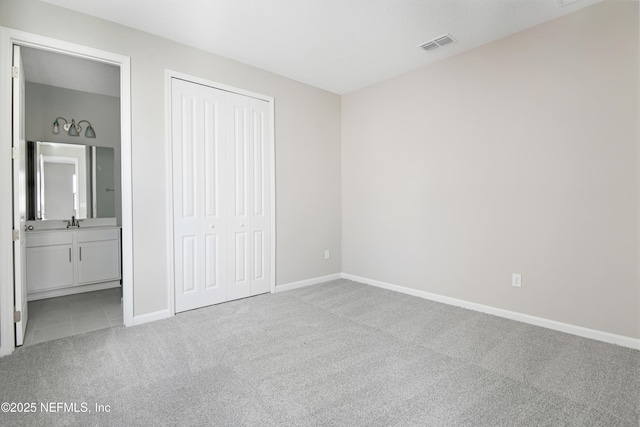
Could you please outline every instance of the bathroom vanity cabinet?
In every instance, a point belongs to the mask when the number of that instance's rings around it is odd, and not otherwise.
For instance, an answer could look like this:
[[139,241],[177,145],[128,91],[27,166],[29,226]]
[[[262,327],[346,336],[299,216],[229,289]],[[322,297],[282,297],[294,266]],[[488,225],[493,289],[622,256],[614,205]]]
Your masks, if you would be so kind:
[[97,290],[120,286],[121,274],[120,227],[98,228],[37,231],[27,234],[26,247],[26,260],[27,300],[34,300]]

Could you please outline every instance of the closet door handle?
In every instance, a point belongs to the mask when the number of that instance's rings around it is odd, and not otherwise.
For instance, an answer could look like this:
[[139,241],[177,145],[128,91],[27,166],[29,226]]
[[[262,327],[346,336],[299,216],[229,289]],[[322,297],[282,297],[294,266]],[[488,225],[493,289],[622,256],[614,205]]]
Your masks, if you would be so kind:
[[71,248],[69,248],[69,262],[72,262],[72,259]]
[[79,260],[82,261],[82,247],[79,247]]

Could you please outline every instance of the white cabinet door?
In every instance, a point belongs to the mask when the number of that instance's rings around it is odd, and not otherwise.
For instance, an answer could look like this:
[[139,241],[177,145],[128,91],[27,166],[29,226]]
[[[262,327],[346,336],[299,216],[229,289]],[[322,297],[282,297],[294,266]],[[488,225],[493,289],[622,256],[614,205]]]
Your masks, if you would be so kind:
[[107,240],[103,241],[98,241],[78,243],[78,260],[78,285],[116,280],[120,279],[120,255],[119,240]]
[[101,229],[79,229],[55,232],[36,232],[28,234],[27,243],[27,285],[30,298],[38,299],[87,291],[87,287],[83,285],[117,281],[121,278],[120,234],[119,228],[103,228]]
[[64,244],[62,245],[56,245],[32,247],[27,248],[27,257],[26,255],[28,291],[33,292],[56,288],[66,287],[74,285],[74,266],[72,256],[72,244]]
[[225,210],[228,190],[226,153],[225,92],[217,89],[173,79],[172,84],[172,133],[174,244],[175,308],[177,312],[227,301],[227,216]]

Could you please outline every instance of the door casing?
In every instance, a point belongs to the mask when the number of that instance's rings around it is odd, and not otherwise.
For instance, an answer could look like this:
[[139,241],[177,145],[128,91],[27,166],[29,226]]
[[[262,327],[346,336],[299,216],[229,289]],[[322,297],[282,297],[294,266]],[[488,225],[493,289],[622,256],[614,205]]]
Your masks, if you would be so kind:
[[[132,217],[131,134],[131,104],[130,57],[10,28],[0,27],[0,104],[0,154],[0,200],[12,201],[11,151],[12,141],[12,80],[10,76],[11,70],[13,45],[25,46],[112,64],[120,67],[121,148],[122,202],[123,310],[125,327],[133,325],[133,294]],[[13,271],[12,234],[13,212],[12,203],[0,203],[0,356],[11,354],[15,349],[13,313],[14,285]]]
[[[271,274],[270,280],[271,288],[271,293],[275,293],[276,277],[276,213],[275,182],[275,101],[273,97],[257,93],[172,70],[166,70],[165,75],[165,139],[166,153],[172,153],[171,102],[172,93],[171,80],[175,78],[229,92],[267,101],[269,105],[270,126],[269,157],[270,168],[269,187],[271,202],[271,222],[270,226],[271,240],[270,254]],[[173,186],[173,164],[171,155],[167,155],[167,165],[166,186],[168,193],[166,210],[168,214],[167,223],[167,234],[169,242],[167,250],[167,276],[169,280],[169,284],[167,297],[169,302],[169,316],[175,315],[175,281],[174,260],[173,205],[174,201]]]

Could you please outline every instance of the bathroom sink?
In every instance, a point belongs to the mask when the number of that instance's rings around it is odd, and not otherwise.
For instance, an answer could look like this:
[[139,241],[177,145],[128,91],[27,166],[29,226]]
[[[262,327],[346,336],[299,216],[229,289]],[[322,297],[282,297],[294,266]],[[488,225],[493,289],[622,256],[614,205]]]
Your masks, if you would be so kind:
[[80,220],[80,227],[75,226],[71,227],[67,226],[68,221],[56,220],[30,221],[26,222],[27,232],[56,231],[63,231],[70,230],[68,231],[88,229],[113,228],[117,226],[115,218],[98,218],[94,219],[88,219]]

